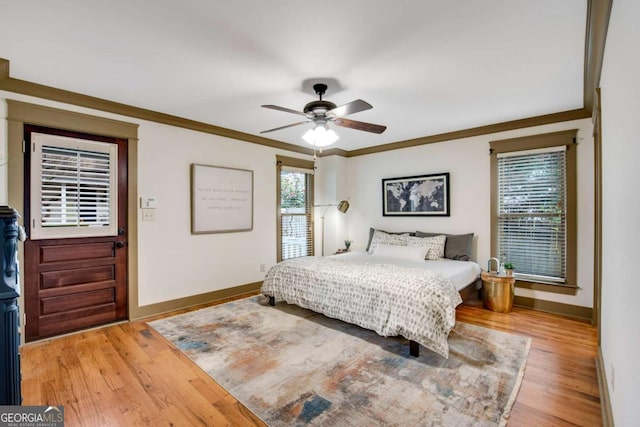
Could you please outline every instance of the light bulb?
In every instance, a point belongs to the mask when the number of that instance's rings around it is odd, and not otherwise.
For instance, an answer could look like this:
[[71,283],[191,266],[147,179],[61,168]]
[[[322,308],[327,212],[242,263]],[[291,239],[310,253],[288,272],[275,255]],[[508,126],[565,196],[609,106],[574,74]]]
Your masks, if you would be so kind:
[[331,129],[330,129],[325,125],[318,125],[314,128],[309,130],[303,135],[303,139],[307,142],[317,147],[322,147],[330,145],[336,142],[340,137]]
[[313,145],[315,140],[315,129],[308,129],[303,136],[303,139],[308,143]]

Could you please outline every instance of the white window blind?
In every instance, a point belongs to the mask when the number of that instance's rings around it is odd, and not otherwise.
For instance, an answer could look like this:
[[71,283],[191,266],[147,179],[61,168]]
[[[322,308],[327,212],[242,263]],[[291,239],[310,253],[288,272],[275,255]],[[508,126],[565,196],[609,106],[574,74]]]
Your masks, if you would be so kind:
[[304,256],[313,255],[312,202],[312,194],[313,188],[312,184],[313,174],[300,169],[290,168],[282,166],[280,170],[280,220],[281,252],[282,260]]
[[31,202],[32,221],[31,238],[83,237],[111,235],[116,235],[116,150],[116,145],[43,134],[33,134]]
[[566,191],[566,153],[563,146],[548,149],[498,154],[498,253],[502,260],[514,264],[518,279],[552,283],[566,283]]

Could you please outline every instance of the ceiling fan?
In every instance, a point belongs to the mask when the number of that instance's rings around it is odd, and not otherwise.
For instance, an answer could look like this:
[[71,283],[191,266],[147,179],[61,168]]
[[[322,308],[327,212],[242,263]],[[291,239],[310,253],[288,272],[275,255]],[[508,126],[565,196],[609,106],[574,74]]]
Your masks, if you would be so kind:
[[380,134],[385,131],[386,126],[368,123],[344,118],[345,116],[373,108],[370,104],[364,101],[359,99],[340,106],[328,101],[322,99],[327,89],[327,84],[318,83],[313,86],[315,93],[319,96],[319,100],[312,101],[306,104],[302,112],[287,108],[274,105],[262,105],[262,107],[295,114],[306,117],[306,120],[259,132],[266,133],[300,125],[311,122],[315,125],[313,129],[309,129],[303,136],[303,139],[313,145],[319,147],[329,145],[335,142],[339,137],[333,130],[328,127],[328,122],[332,122],[337,125],[348,128]]

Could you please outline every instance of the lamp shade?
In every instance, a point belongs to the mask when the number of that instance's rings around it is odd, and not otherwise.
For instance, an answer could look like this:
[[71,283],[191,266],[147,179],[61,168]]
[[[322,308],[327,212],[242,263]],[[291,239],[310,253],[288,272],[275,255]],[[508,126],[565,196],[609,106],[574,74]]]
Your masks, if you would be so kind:
[[340,212],[345,213],[347,212],[350,206],[349,202],[347,200],[343,200],[338,203],[337,208]]
[[330,145],[336,142],[340,138],[333,130],[328,128],[325,123],[325,125],[318,125],[314,128],[310,129],[303,135],[303,139],[310,144],[318,147],[322,147]]

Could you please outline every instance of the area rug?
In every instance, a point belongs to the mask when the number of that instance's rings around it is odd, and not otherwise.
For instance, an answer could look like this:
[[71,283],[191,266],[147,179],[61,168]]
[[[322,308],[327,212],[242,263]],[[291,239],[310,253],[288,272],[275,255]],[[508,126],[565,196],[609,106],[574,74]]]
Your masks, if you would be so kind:
[[271,308],[261,295],[150,322],[151,326],[176,346],[269,426],[496,426],[505,424],[520,385],[530,345],[528,338],[458,322],[449,336],[450,355],[447,360],[421,346],[418,359],[408,355],[408,341],[399,337],[384,338],[373,332],[282,302]]

